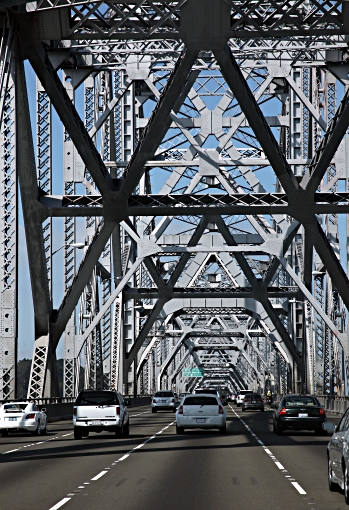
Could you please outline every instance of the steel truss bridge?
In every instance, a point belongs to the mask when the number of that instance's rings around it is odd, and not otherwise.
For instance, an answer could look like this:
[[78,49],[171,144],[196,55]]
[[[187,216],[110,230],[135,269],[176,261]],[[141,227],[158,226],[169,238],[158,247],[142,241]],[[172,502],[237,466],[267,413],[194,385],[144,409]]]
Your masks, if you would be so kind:
[[[1,0],[0,99],[0,208],[1,214],[0,247],[1,274],[0,285],[0,399],[14,399],[16,383],[18,294],[18,221],[23,214],[34,311],[34,330],[27,333],[34,344],[28,399],[59,395],[55,354],[59,342],[64,342],[64,397],[73,397],[80,388],[115,389],[130,394],[147,394],[160,387],[187,391],[204,384],[282,392],[291,391],[348,395],[348,323],[349,293],[347,243],[349,232],[349,81],[349,2],[330,0],[162,0],[86,1],[64,0]],[[36,98],[28,93],[28,80],[36,73]],[[185,377],[195,366],[204,370],[202,378]],[[63,239],[63,257],[54,258],[58,239]],[[60,296],[54,287],[63,274],[64,286]]]

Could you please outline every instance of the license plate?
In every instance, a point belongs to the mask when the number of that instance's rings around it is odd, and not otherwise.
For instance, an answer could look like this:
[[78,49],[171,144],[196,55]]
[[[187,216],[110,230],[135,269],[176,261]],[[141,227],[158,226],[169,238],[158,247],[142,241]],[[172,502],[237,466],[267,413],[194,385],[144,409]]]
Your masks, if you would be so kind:
[[8,421],[17,421],[17,418],[15,417],[10,417],[9,416]]
[[256,401],[252,401],[252,404],[256,404]]
[[93,426],[98,426],[102,425],[102,422],[100,421],[91,421],[89,424]]
[[308,417],[308,413],[300,413],[299,412],[298,417],[303,418]]
[[197,418],[196,421],[196,423],[206,423],[206,419],[202,418]]

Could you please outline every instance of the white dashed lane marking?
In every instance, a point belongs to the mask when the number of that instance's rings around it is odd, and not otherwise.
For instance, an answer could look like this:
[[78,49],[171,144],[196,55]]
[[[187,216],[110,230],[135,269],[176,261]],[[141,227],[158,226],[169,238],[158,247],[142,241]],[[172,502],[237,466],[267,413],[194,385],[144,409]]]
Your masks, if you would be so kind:
[[[278,469],[283,471],[284,473],[288,473],[288,470],[284,468],[284,467],[277,459],[273,454],[264,444],[250,428],[242,418],[237,414],[233,408],[229,405],[230,408],[243,424],[245,427],[261,446],[270,458],[278,468]],[[291,475],[285,474],[285,478],[288,479],[298,492],[302,495],[307,494],[304,490],[294,478],[291,478]]]
[[[159,431],[154,435],[150,437],[143,443],[135,447],[127,453],[120,458],[114,461],[111,465],[91,479],[91,481],[96,481],[106,474],[107,474],[110,469],[115,466],[119,463],[127,459],[130,455],[150,441],[156,438],[156,435],[163,433],[163,432],[176,422],[171,422],[165,427]],[[72,499],[70,498],[78,494],[69,493],[66,498],[62,499],[59,503],[49,509],[50,510],[55,510],[59,508]],[[84,485],[89,485],[91,482],[84,482]],[[85,488],[81,486],[77,488],[79,489]],[[144,412],[139,414],[145,414]]]

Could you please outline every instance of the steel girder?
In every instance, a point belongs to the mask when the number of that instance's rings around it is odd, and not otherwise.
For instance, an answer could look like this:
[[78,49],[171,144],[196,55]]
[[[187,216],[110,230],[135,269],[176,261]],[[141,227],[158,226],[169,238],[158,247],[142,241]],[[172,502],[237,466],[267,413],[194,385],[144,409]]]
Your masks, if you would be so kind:
[[[111,3],[60,2],[49,8],[45,3],[28,4],[25,12],[8,11],[10,34],[17,34],[17,117],[28,119],[17,130],[17,170],[21,189],[35,314],[35,351],[29,396],[56,392],[54,380],[55,350],[65,330],[66,379],[76,393],[79,358],[85,350],[85,380],[91,367],[89,352],[99,352],[99,365],[104,373],[102,386],[137,392],[134,367],[139,364],[139,375],[150,390],[156,386],[157,359],[169,350],[168,338],[155,342],[175,315],[178,319],[190,310],[232,309],[258,320],[267,333],[266,345],[250,345],[227,372],[235,374],[236,385],[251,381],[252,368],[260,374],[265,352],[277,351],[281,389],[318,391],[320,381],[326,392],[339,391],[347,357],[346,309],[349,303],[348,281],[339,259],[337,214],[348,212],[348,191],[339,191],[338,181],[348,181],[347,158],[348,97],[346,93],[336,110],[336,92],[338,80],[346,85],[347,73],[343,74],[348,28],[348,4],[301,2],[290,4],[203,0],[173,0],[159,4],[150,1]],[[59,306],[53,307],[50,285],[52,269],[51,224],[59,217],[65,218],[65,294]],[[41,108],[39,136],[47,139],[37,154],[38,174],[37,178],[22,60],[28,58],[40,82]],[[51,124],[49,102],[55,107],[65,131],[63,188],[57,196],[46,178],[50,173]],[[86,249],[78,270],[73,244],[78,240],[78,217],[86,217],[85,236]],[[10,73],[2,73],[1,119],[15,110],[4,103],[11,86]],[[84,81],[85,118],[83,122],[74,102]],[[191,366],[181,347],[170,369],[179,375],[178,366]],[[272,169],[278,181],[273,192],[261,171]],[[3,41],[2,63],[10,59],[12,36]],[[94,300],[89,320],[84,319],[87,294]],[[280,115],[268,115],[266,103],[280,106]],[[20,140],[25,136],[29,156],[25,162]],[[222,361],[231,351],[218,349]],[[81,306],[79,323],[74,307]],[[15,353],[15,336],[9,341]],[[10,299],[10,308],[15,309],[15,301]],[[102,342],[96,340],[101,330]]]

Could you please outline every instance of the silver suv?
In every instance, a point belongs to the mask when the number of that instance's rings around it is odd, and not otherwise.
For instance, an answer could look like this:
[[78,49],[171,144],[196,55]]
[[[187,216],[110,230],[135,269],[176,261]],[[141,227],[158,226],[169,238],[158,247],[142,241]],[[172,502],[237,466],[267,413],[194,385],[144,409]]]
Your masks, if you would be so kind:
[[114,391],[83,390],[78,396],[74,404],[73,413],[74,439],[80,439],[83,437],[88,437],[90,431],[99,432],[104,431],[113,432],[118,438],[128,437],[129,433],[129,416],[126,404],[121,394]]
[[152,413],[156,413],[157,411],[162,409],[167,410],[172,410],[174,413],[178,404],[178,401],[173,391],[166,390],[162,390],[155,393],[152,399],[151,407]]

